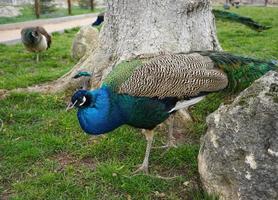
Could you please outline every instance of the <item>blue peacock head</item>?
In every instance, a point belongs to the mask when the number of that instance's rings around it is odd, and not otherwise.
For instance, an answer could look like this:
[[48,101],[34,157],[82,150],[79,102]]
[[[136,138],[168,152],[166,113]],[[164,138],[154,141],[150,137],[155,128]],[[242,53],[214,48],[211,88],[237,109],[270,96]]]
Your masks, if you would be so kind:
[[67,109],[68,110],[69,110],[75,107],[78,108],[84,108],[90,105],[91,101],[91,96],[88,92],[87,90],[77,90],[79,91],[75,92],[71,99],[71,101],[68,106]]

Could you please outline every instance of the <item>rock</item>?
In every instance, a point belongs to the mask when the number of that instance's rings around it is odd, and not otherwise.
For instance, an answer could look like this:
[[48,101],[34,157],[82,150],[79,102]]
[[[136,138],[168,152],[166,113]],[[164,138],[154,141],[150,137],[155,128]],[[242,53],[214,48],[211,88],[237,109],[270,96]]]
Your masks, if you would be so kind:
[[15,7],[11,6],[1,6],[0,9],[0,17],[14,17],[22,15],[21,11],[20,13],[20,8]]
[[207,117],[208,130],[201,140],[201,146],[198,158],[199,171],[204,188],[210,193],[218,194],[221,200],[278,200],[278,72],[269,72],[255,82],[248,88],[242,92],[240,94],[231,105],[223,105],[216,111]]
[[16,5],[22,5],[31,4],[35,1],[33,0],[1,0],[0,3],[2,5],[13,5],[11,6]]
[[72,49],[71,54],[73,58],[78,60],[82,58],[84,55],[88,56],[91,52],[97,48],[99,41],[99,31],[95,28],[90,25],[88,26],[82,27],[75,37],[72,45]]

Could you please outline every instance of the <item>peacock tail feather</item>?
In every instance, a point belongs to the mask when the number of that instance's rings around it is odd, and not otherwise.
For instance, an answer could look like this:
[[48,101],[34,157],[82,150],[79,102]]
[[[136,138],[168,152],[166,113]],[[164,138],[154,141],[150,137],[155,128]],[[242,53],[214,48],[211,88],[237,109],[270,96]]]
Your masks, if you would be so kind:
[[256,31],[261,31],[266,30],[271,28],[271,26],[265,26],[259,23],[248,17],[238,15],[238,14],[230,12],[219,10],[213,9],[212,11],[214,15],[217,19],[220,19],[226,21],[237,22],[243,24]]
[[277,66],[273,62],[256,59],[248,57],[241,56],[235,55],[228,53],[223,52],[207,51],[202,52],[198,52],[203,56],[207,56],[214,62],[215,66],[223,70],[227,74],[229,82],[228,87],[227,86],[228,91],[238,91],[243,89],[249,86],[252,82],[260,77],[270,70],[278,70]]

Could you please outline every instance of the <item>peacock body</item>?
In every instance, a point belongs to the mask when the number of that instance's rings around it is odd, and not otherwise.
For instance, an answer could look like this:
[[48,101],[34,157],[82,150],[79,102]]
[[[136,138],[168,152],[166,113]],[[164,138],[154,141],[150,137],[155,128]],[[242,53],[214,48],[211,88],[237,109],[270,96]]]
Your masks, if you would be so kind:
[[78,117],[81,126],[84,131],[90,134],[102,134],[111,131],[124,124],[128,124],[137,128],[152,129],[170,116],[169,111],[173,109],[178,101],[187,100],[212,92],[215,92],[227,88],[230,90],[238,90],[247,87],[251,82],[270,70],[276,68],[273,63],[230,54],[222,52],[207,51],[205,52],[198,52],[181,54],[165,55],[159,56],[145,63],[139,60],[135,60],[124,62],[115,67],[113,71],[108,75],[99,89],[91,91],[82,90],[77,92],[72,98],[72,103],[76,102],[79,108]]
[[104,14],[106,13],[103,12],[101,13],[97,16],[97,18],[92,24],[92,26],[99,26],[104,20]]
[[[81,93],[85,94],[86,101],[90,100],[90,105],[87,107],[81,107],[78,111],[78,119],[82,129],[87,133],[96,135],[106,133],[111,131],[115,129],[124,124],[127,124],[134,127],[139,128],[148,129],[152,129],[158,124],[159,124],[168,118],[170,114],[168,111],[175,106],[176,100],[160,99],[141,97],[132,96],[124,94],[119,94],[112,92],[111,87],[103,86],[96,90],[87,92],[83,90],[76,93],[77,96],[81,94]],[[75,96],[73,96],[73,101],[75,101]]]
[[[23,44],[28,51],[38,53],[47,50],[49,47],[50,49],[51,41],[51,37],[43,27],[38,26],[36,27],[28,27],[21,30],[21,39]],[[37,62],[39,58],[37,53]]]
[[235,22],[243,24],[254,30],[259,32],[265,30],[269,29],[272,27],[270,26],[266,26],[259,23],[253,20],[252,18],[244,16],[241,16],[235,13],[231,12],[229,12],[221,10],[213,9],[212,11],[216,19],[219,19],[223,21]]
[[226,89],[230,91],[241,89],[248,86],[253,81],[271,69],[277,69],[273,63],[246,57],[238,56],[223,52],[207,51],[201,52],[196,52],[166,55],[160,55],[146,62],[138,59],[124,62],[116,66],[103,82],[102,86],[98,89],[92,91],[82,90],[76,92],[72,97],[71,101],[78,109],[78,119],[82,129],[87,133],[97,135],[109,132],[124,124],[139,128],[150,130],[167,119],[172,114],[183,106],[176,106],[182,102],[190,102],[183,104],[187,107],[198,102],[201,96],[205,96],[207,93],[214,92]]

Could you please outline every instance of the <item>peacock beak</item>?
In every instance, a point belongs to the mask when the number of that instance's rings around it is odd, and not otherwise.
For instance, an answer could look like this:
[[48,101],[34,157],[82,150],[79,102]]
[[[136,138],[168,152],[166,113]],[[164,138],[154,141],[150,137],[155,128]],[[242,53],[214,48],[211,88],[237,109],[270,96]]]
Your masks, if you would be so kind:
[[74,108],[74,107],[77,102],[77,99],[74,103],[70,102],[67,107],[66,110],[67,111],[68,111],[73,108]]

